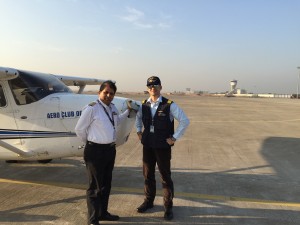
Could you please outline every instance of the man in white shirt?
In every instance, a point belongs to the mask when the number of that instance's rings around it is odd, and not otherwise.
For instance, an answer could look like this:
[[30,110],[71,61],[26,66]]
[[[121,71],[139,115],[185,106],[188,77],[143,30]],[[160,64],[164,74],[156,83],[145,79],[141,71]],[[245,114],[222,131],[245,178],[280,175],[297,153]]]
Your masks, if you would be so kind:
[[84,108],[75,129],[77,136],[80,137],[83,142],[86,143],[84,151],[84,158],[87,170],[89,185],[87,192],[88,220],[89,224],[98,225],[100,220],[112,221],[119,220],[119,216],[110,214],[108,211],[108,204],[111,187],[112,173],[114,166],[116,154],[116,149],[115,145],[116,137],[116,128],[118,124],[130,114],[128,109],[120,115],[116,107],[112,102],[117,89],[115,84],[111,81],[106,81],[101,84],[97,101],[91,103]]
[[[161,177],[163,189],[163,196],[165,212],[163,217],[167,220],[171,220],[173,217],[173,210],[172,212],[174,191],[173,182],[171,178],[171,147],[184,133],[189,124],[189,120],[181,108],[174,102],[161,96],[160,92],[162,88],[160,78],[153,76],[147,79],[147,86],[150,97],[142,102],[142,106],[139,110],[136,117],[136,127],[138,136],[143,146],[143,164],[144,186],[145,197],[144,202],[136,209],[140,214],[153,207],[153,204],[156,193],[155,166],[157,164]],[[174,129],[174,119],[176,119],[179,123],[175,131]]]

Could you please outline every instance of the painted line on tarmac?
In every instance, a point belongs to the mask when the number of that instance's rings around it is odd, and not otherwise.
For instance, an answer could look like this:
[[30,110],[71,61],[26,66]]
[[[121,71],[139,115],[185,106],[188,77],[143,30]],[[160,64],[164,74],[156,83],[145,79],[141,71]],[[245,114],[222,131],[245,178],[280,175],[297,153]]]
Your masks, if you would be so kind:
[[300,121],[300,119],[287,119],[285,120],[216,120],[212,121],[204,120],[192,120],[192,122],[197,123],[212,123],[210,124],[217,123],[271,123],[292,122],[296,122]]
[[[211,200],[218,201],[231,202],[229,201],[242,202],[271,205],[275,206],[296,207],[300,207],[300,203],[296,202],[277,201],[269,200],[258,199],[238,197],[227,196],[217,195],[210,195],[194,193],[176,192],[174,197],[182,197],[194,199]],[[51,186],[76,189],[85,190],[87,185],[78,184],[66,183],[52,182],[48,182],[38,181],[39,182],[31,181],[14,180],[8,179],[4,179],[0,178],[0,183],[8,183],[21,184],[30,185],[47,186]],[[112,187],[112,191],[117,192],[129,193],[136,194],[142,194],[144,193],[143,189],[134,188],[118,187]],[[159,195],[163,195],[161,191],[157,191]]]
[[21,180],[4,179],[0,178],[0,183],[6,183],[23,184],[28,185],[45,186],[51,186],[67,188],[78,189],[86,189],[86,186],[84,185],[79,184],[65,183],[55,182],[39,181]]

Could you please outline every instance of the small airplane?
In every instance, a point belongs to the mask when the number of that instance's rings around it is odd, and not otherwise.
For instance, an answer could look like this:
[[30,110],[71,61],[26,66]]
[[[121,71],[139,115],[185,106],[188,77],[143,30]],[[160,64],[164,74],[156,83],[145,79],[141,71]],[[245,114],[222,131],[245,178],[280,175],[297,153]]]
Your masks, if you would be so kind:
[[[0,67],[0,160],[5,160],[9,163],[21,161],[29,161],[36,160],[41,163],[49,163],[52,159],[83,155],[84,145],[76,135],[74,129],[84,106],[96,100],[99,96],[81,94],[86,85],[98,85],[106,80],[98,79],[65,76],[20,70],[12,68]],[[123,144],[127,141],[135,121],[135,112],[131,111],[129,117],[117,127],[117,138],[116,145],[119,146]],[[131,99],[115,96],[113,102],[120,112],[126,111],[129,103],[132,108],[138,109],[140,103]],[[78,93],[74,93],[68,86],[79,86]]]

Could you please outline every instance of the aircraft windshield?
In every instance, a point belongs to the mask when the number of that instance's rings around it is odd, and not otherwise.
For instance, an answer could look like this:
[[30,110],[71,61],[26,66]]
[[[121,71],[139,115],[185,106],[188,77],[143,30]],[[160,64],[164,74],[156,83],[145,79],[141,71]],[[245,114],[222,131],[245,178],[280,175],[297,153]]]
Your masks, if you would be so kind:
[[8,81],[15,99],[16,103],[19,105],[29,104],[37,101],[51,94],[56,93],[61,93],[63,92],[68,93],[72,93],[68,86],[67,86],[62,82],[52,75],[28,72],[19,71],[19,76],[15,79],[14,79]]

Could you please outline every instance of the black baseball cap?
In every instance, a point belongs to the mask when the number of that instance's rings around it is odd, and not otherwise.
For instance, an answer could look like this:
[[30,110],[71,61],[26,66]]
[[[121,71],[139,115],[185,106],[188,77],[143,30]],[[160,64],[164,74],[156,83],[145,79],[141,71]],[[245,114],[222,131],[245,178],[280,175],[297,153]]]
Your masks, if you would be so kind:
[[154,85],[161,85],[161,81],[160,81],[159,77],[155,76],[152,76],[148,78],[147,81],[147,86]]

